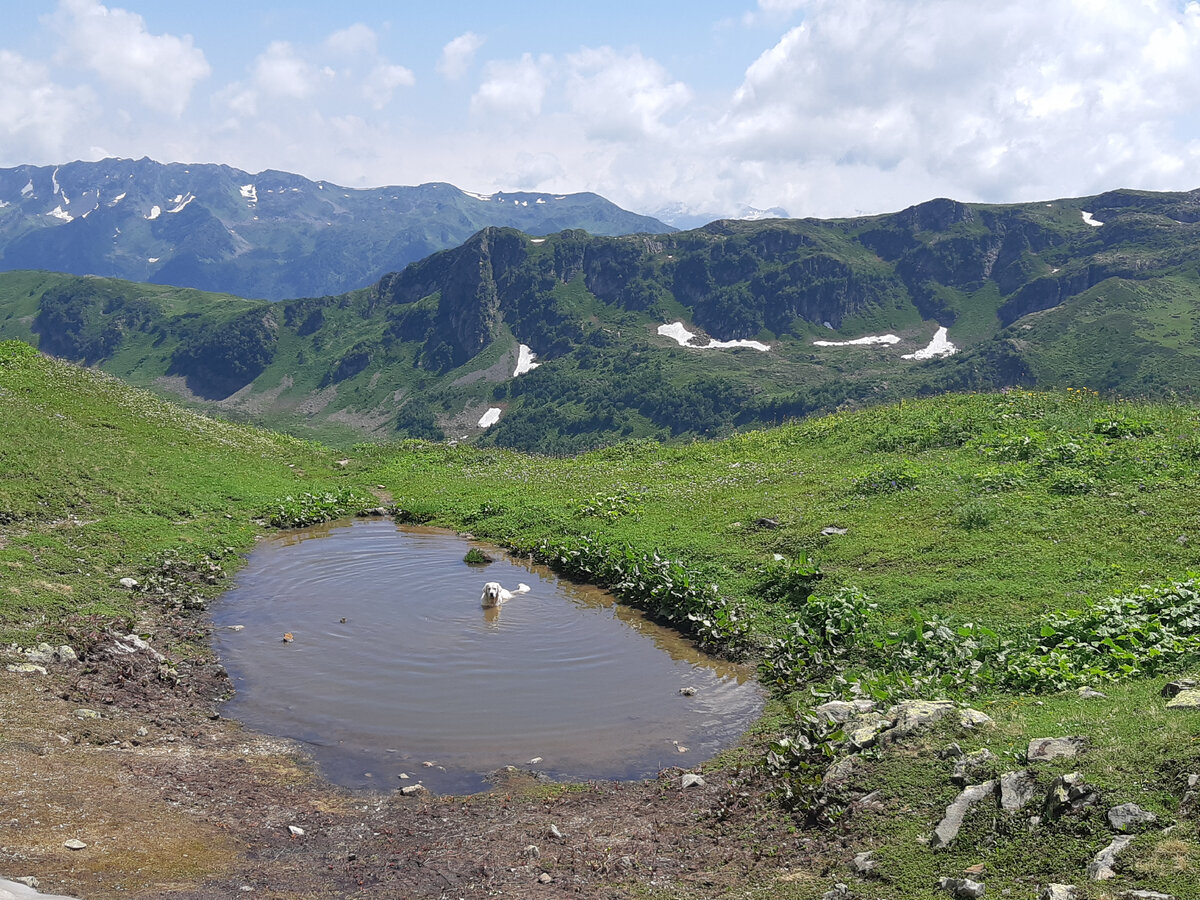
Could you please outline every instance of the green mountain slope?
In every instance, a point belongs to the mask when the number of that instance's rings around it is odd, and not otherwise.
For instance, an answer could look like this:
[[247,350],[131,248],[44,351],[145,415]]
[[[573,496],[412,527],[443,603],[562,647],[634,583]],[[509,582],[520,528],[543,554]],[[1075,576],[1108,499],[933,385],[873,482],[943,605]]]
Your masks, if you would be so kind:
[[630,213],[593,193],[558,195],[518,192],[478,195],[444,184],[353,189],[273,170],[250,174],[227,166],[200,164],[162,164],[149,160],[107,159],[52,167],[22,166],[0,170],[0,270],[35,269],[107,276],[271,299],[338,293],[365,285],[439,249],[455,246],[486,225],[515,227],[536,235],[578,227],[600,235],[671,230],[658,220]]
[[[355,433],[461,439],[563,453],[631,437],[685,439],[794,418],[822,410],[944,391],[1026,386],[1076,386],[1134,395],[1197,395],[1195,322],[1200,313],[1200,194],[1155,194],[1121,191],[1090,198],[998,207],[937,200],[895,214],[860,219],[718,222],[694,231],[658,236],[596,237],[574,230],[535,238],[511,229],[485,229],[460,246],[433,255],[354,293],[273,304],[215,298],[212,304],[119,284],[22,274],[0,275],[0,334],[28,339],[34,333],[48,351],[277,427],[351,441]],[[517,376],[523,345],[540,365]]]

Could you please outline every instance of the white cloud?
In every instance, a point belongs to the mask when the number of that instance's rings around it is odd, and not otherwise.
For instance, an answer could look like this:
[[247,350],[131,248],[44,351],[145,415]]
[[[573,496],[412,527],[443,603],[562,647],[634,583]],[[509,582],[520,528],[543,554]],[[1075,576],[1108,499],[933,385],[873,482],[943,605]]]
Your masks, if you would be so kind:
[[46,67],[7,50],[0,49],[0,144],[7,162],[14,165],[44,158],[60,158],[73,152],[66,149],[73,127],[92,118],[88,112],[94,105],[94,93],[86,88],[67,88],[55,83]]
[[615,140],[631,140],[648,136],[662,137],[666,134],[665,117],[686,105],[691,98],[691,91],[681,82],[672,80],[661,65],[635,51],[623,55],[608,47],[585,49],[567,57],[569,72],[566,90],[571,109],[584,122],[587,133],[593,137]]
[[485,81],[480,85],[471,101],[471,110],[475,113],[489,113],[519,121],[528,120],[540,114],[548,85],[547,71],[552,63],[551,58],[545,56],[536,61],[530,53],[525,53],[520,59],[509,61],[493,61],[486,64]]
[[485,38],[472,32],[465,32],[447,43],[443,48],[439,59],[436,65],[436,70],[446,78],[452,80],[457,80],[464,77],[477,52],[485,42]]
[[346,28],[334,32],[326,38],[325,45],[328,50],[336,55],[347,57],[355,57],[365,55],[371,57],[375,56],[377,52],[378,39],[374,31],[363,23],[357,23]]
[[410,69],[399,65],[380,63],[375,66],[363,81],[362,90],[372,107],[377,110],[382,109],[391,99],[396,88],[413,86],[416,78]]
[[307,99],[316,89],[322,76],[318,68],[301,57],[294,46],[285,41],[273,41],[255,61],[253,69],[253,81],[258,90],[270,96],[297,99]]
[[47,20],[63,40],[59,59],[79,64],[95,72],[108,84],[136,96],[150,108],[177,116],[186,108],[192,90],[198,82],[209,76],[211,69],[202,51],[194,47],[191,36],[153,35],[148,32],[141,16],[122,9],[105,7],[95,0],[60,0],[58,8]]

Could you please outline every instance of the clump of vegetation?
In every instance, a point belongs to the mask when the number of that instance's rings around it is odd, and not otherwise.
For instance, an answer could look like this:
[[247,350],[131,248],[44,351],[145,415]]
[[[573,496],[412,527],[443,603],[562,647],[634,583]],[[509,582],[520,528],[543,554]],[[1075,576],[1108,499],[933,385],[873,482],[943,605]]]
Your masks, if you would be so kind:
[[494,562],[493,558],[479,549],[472,547],[466,553],[463,560],[467,565],[486,565]]
[[338,488],[316,494],[307,492],[287,496],[273,505],[268,517],[269,524],[277,528],[294,528],[312,525],[351,515],[372,505],[372,500],[351,488]]

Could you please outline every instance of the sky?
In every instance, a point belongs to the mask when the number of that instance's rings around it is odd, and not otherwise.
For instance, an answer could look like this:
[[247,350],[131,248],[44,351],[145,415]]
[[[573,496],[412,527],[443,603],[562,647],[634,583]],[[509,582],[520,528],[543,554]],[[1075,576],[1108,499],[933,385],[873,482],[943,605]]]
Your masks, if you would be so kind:
[[119,157],[227,164],[254,173],[271,167],[356,188],[447,181],[470,191],[594,191],[626,208],[649,214],[736,215],[746,208],[781,209],[794,216],[840,217],[892,211],[935,197],[1003,203],[1089,195],[1117,187],[1186,191],[1200,187],[1200,1],[1160,0],[663,0],[558,3],[378,0],[196,3],[0,0],[0,167]]

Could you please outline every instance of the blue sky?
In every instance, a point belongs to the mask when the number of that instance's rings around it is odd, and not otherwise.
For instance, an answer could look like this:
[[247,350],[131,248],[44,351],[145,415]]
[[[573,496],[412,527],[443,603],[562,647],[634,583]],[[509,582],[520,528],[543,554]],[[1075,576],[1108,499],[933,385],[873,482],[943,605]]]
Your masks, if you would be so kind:
[[793,215],[837,216],[889,211],[939,195],[995,203],[1081,195],[1119,187],[1180,190],[1200,187],[1200,3],[1175,0],[1013,0],[991,5],[965,0],[747,0],[582,4],[377,2],[191,3],[0,0],[0,167],[118,156],[229,164],[253,172],[272,167],[356,187],[448,181],[470,190],[596,191],[626,207],[648,213],[738,214],[744,207],[785,209]]

